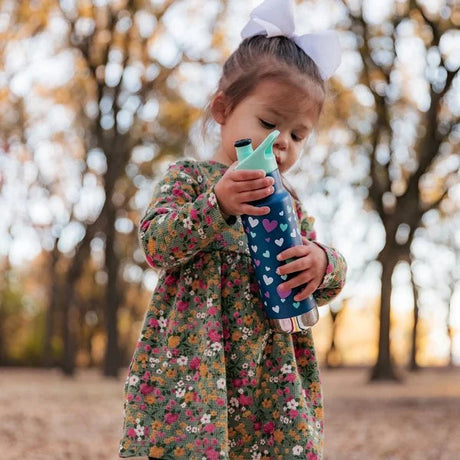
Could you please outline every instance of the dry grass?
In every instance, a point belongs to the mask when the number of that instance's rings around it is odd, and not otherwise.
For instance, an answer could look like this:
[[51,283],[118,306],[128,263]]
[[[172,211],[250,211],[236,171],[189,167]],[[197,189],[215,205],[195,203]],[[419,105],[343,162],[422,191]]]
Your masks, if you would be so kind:
[[[374,459],[399,460],[455,460],[460,458],[460,440],[458,433],[460,410],[460,370],[424,370],[416,375],[406,375],[404,384],[367,384],[367,371],[359,370],[322,371],[326,403],[326,431],[325,460],[370,460]],[[82,371],[73,379],[66,379],[57,371],[1,368],[0,373],[0,459],[5,460],[116,460],[121,423],[123,377],[117,380],[104,379],[95,371]]]

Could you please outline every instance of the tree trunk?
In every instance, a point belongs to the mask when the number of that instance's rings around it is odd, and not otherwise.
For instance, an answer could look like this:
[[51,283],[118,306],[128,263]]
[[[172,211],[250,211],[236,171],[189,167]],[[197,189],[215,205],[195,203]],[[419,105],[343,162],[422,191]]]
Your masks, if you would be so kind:
[[410,263],[411,281],[414,303],[413,308],[413,325],[411,339],[411,351],[408,366],[409,371],[416,371],[420,369],[420,368],[417,362],[417,352],[418,348],[417,345],[417,341],[419,318],[418,293],[418,289],[415,282],[414,275],[412,268],[412,263]]
[[119,305],[118,284],[119,259],[116,252],[115,241],[115,226],[116,210],[109,197],[110,203],[107,215],[107,223],[105,232],[106,236],[105,251],[106,267],[108,278],[105,295],[105,324],[107,337],[105,354],[104,371],[104,375],[110,377],[118,377],[119,361],[118,331],[117,314]]
[[398,381],[399,377],[397,376],[391,356],[390,337],[390,323],[391,303],[392,281],[392,275],[398,259],[394,254],[394,250],[386,246],[378,257],[382,267],[381,286],[381,304],[379,334],[379,341],[377,361],[372,370],[370,380],[373,381],[380,381],[387,380]]
[[57,271],[57,263],[59,259],[59,251],[56,243],[50,255],[51,257],[51,263],[49,269],[50,274],[49,283],[49,301],[46,313],[45,326],[43,357],[42,364],[46,367],[52,367],[55,363],[55,359],[53,355],[52,342],[55,332],[55,320],[57,308],[59,301],[59,279]]
[[339,350],[336,345],[336,340],[337,334],[338,324],[337,320],[339,315],[344,307],[342,309],[337,311],[330,309],[330,312],[332,320],[331,341],[330,346],[326,354],[326,364],[328,368],[336,368],[341,366],[342,362],[342,358]]

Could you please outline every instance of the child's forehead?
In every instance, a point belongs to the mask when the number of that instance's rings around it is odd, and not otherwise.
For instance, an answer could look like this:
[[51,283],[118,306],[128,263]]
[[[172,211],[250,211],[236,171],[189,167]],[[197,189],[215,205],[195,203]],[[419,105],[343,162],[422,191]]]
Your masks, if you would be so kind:
[[310,89],[306,86],[281,82],[274,80],[268,80],[258,83],[252,95],[254,99],[255,104],[264,109],[279,113],[288,112],[304,113],[318,108],[320,102]]

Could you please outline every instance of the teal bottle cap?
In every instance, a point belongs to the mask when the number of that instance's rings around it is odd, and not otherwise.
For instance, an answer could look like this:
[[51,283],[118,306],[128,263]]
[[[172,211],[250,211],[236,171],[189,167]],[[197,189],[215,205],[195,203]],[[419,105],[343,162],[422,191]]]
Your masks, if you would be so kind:
[[257,170],[261,169],[268,173],[274,172],[278,168],[275,156],[273,153],[273,144],[280,133],[277,129],[270,133],[258,147],[253,152],[250,139],[243,139],[239,140],[234,143],[237,152],[238,164],[235,168],[239,170],[243,169],[252,170]]

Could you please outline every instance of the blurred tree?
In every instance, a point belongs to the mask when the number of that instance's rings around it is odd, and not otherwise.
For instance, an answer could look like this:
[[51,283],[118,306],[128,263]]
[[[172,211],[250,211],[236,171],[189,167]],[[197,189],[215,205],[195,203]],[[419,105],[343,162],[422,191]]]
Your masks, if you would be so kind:
[[[3,7],[10,26],[2,30],[5,46],[2,52],[9,53],[24,42],[31,43],[42,41],[49,46],[54,56],[71,56],[73,75],[59,86],[43,81],[31,84],[27,90],[18,95],[7,85],[3,105],[29,102],[41,98],[48,113],[56,106],[72,114],[73,122],[67,131],[58,130],[46,139],[59,147],[65,158],[73,158],[81,179],[79,198],[73,198],[65,181],[66,168],[61,168],[62,175],[39,185],[46,189],[49,200],[58,197],[67,210],[66,220],[59,219],[51,220],[45,232],[48,240],[45,246],[52,254],[50,268],[57,267],[66,272],[60,277],[64,280],[61,287],[50,287],[47,329],[46,353],[50,350],[54,327],[53,319],[56,302],[61,302],[64,344],[63,369],[66,374],[74,373],[76,352],[83,340],[81,325],[85,312],[81,310],[80,292],[84,287],[85,272],[96,277],[96,283],[105,287],[104,312],[88,318],[102,317],[106,335],[104,375],[116,376],[120,364],[117,313],[126,292],[121,261],[132,266],[132,254],[137,250],[137,238],[133,238],[139,215],[139,194],[158,172],[161,160],[181,156],[187,143],[191,124],[198,118],[198,109],[185,100],[177,84],[178,68],[189,59],[178,45],[169,50],[169,59],[163,56],[169,33],[162,20],[174,2],[170,1],[149,2],[145,1],[93,2],[83,0],[74,2],[4,2]],[[27,106],[23,123],[18,123],[17,111],[10,111],[11,123],[2,122],[1,130],[6,140],[22,138],[22,143],[29,151],[32,161],[37,147],[28,136],[39,123],[39,116],[31,116],[31,108]],[[100,257],[100,251],[93,251],[91,245],[95,240],[103,243],[102,267],[96,271],[84,271],[91,256]],[[90,182],[96,182],[92,203],[84,209],[81,201]],[[76,243],[69,247],[67,229],[74,225],[80,235]],[[98,189],[102,189],[104,198],[99,208],[97,203]],[[28,69],[21,68],[11,75],[12,79]],[[17,131],[14,136],[8,133],[8,126]],[[144,260],[137,257],[136,262],[145,266]],[[12,157],[21,161],[15,150]]]
[[385,232],[385,243],[378,256],[382,268],[381,281],[381,302],[378,358],[371,374],[371,380],[398,379],[390,352],[390,307],[392,276],[395,267],[400,260],[409,260],[410,249],[415,230],[422,224],[423,217],[429,210],[439,208],[452,209],[453,196],[450,192],[458,182],[458,163],[451,160],[458,152],[459,114],[455,94],[458,98],[458,66],[453,50],[458,39],[459,10],[453,1],[444,1],[439,9],[432,10],[425,3],[409,0],[386,5],[379,10],[371,8],[370,2],[342,2],[348,14],[348,24],[356,41],[356,47],[361,59],[360,80],[352,91],[369,110],[348,113],[347,122],[355,137],[354,143],[360,153],[368,156],[370,181],[368,185],[369,200],[381,219]]

